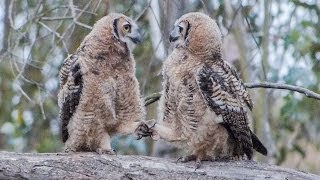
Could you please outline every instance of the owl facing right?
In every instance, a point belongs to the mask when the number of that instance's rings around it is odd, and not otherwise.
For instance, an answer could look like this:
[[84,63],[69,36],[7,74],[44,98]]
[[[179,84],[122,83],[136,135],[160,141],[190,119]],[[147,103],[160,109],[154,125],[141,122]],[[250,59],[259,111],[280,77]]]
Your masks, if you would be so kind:
[[136,134],[140,137],[146,135],[139,133],[138,130],[144,127],[145,110],[140,97],[139,83],[135,75],[135,61],[132,52],[134,45],[141,40],[141,36],[139,32],[139,28],[135,21],[123,14],[111,13],[96,22],[91,32],[86,36],[76,52],[65,60],[60,70],[60,88],[58,101],[60,108],[60,112],[59,117],[62,123],[62,139],[65,144],[65,152],[97,151],[100,154],[114,154],[111,145],[111,137],[116,134]]
[[248,123],[248,113],[252,108],[252,102],[246,89],[235,70],[222,58],[222,40],[220,31],[215,21],[208,16],[201,13],[196,12],[186,14],[176,21],[173,31],[170,34],[170,41],[174,47],[173,51],[165,61],[163,65],[162,74],[164,79],[162,95],[159,102],[159,117],[153,129],[161,138],[187,150],[192,154],[182,158],[182,162],[196,160],[196,168],[200,167],[202,160],[231,159],[239,159],[245,157],[248,159],[252,159],[254,149],[266,156],[267,150],[256,136],[250,129]]

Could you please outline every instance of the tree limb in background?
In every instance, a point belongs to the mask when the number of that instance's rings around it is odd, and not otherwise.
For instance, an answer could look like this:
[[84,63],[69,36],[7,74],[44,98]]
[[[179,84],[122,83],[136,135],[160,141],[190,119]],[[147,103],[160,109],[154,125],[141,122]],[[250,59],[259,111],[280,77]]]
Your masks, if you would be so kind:
[[151,3],[151,0],[149,0],[147,4],[147,6],[145,6],[145,7],[141,12],[135,19],[135,21],[136,21],[140,20],[141,16],[142,18],[143,16],[150,7]]
[[[258,82],[256,83],[244,83],[245,87],[248,88],[264,88],[279,89],[283,89],[301,93],[310,98],[314,98],[315,99],[320,100],[320,94],[318,94],[312,91],[302,87],[291,85],[278,83],[264,82]],[[145,96],[144,102],[145,100],[145,106],[147,106],[159,100],[161,95],[161,93],[157,92],[159,93],[154,93],[146,97]]]
[[263,82],[259,82],[257,83],[245,83],[245,86],[248,88],[265,88],[280,89],[284,89],[301,93],[310,98],[314,98],[315,99],[320,100],[320,94],[318,94],[312,91],[302,87],[292,85],[277,83]]

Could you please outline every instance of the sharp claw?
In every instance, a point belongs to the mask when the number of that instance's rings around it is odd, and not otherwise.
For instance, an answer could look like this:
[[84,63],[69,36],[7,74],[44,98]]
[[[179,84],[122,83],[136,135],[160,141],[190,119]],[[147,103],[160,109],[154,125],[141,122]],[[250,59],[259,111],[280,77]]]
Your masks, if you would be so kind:
[[70,148],[67,148],[63,151],[66,153],[75,153],[76,151]]
[[100,155],[105,154],[112,155],[116,155],[116,152],[112,149],[110,150],[98,148],[97,150],[96,148],[96,152]]
[[112,149],[113,152],[116,156],[117,154],[117,153],[115,149]]
[[201,167],[201,160],[197,159],[195,165],[195,171]]
[[176,160],[176,164],[181,160],[184,158],[181,156]]
[[152,136],[153,132],[153,130],[149,128],[147,124],[143,122],[141,122],[141,123],[137,128],[135,131],[136,137],[137,135],[137,140],[139,140],[143,137],[145,137]]
[[136,139],[137,140],[139,140],[143,137],[139,135],[138,135]]

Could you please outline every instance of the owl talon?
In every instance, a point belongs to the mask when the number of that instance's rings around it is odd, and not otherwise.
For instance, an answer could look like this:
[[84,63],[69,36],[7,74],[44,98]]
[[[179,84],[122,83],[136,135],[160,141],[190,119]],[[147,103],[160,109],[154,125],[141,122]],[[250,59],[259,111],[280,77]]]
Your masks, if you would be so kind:
[[210,160],[208,161],[226,161],[233,160],[233,158],[229,156],[225,156],[223,157],[219,157],[213,158]]
[[115,150],[111,149],[103,149],[99,148],[95,151],[100,155],[106,154],[109,155],[116,155],[116,154]]
[[195,171],[200,168],[202,164],[200,159],[197,158],[195,165]]
[[154,128],[155,124],[156,124],[156,120],[152,119],[150,120],[148,120],[147,119],[146,124],[148,127],[150,129]]
[[73,149],[69,148],[65,148],[64,151],[66,153],[74,153],[77,152]]
[[[176,163],[180,162],[184,163],[192,161],[195,161],[195,171],[200,168],[202,163],[201,164],[201,159],[197,157],[198,156],[192,154],[192,155],[185,156],[183,157],[179,157],[176,162]],[[209,159],[205,159],[207,160],[209,160],[213,159],[209,156],[205,157]]]
[[197,156],[195,155],[187,155],[189,156],[181,157],[177,160],[180,160],[180,162],[185,163],[191,161],[193,161],[197,159]]
[[146,123],[142,122],[141,122],[139,126],[136,129],[134,133],[134,136],[135,134],[137,140],[139,140],[143,137],[145,137],[152,136],[153,130],[149,128],[149,127]]
[[176,160],[176,164],[180,162],[182,162],[180,161],[184,158],[181,156]]
[[142,137],[143,136],[138,136],[137,135],[136,140],[140,140]]

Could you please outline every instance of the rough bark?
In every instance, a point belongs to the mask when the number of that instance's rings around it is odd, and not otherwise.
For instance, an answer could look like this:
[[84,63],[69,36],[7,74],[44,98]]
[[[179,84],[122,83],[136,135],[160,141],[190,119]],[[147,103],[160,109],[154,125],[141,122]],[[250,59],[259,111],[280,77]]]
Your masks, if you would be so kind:
[[53,153],[38,154],[24,153],[16,153],[2,152],[0,155],[0,179],[140,179],[217,179],[320,179],[320,176],[308,173],[280,167],[273,165],[265,164],[252,161],[204,162],[201,168],[195,171],[194,166],[194,162],[184,164],[180,163],[175,163],[175,159],[164,159],[152,157],[139,156],[109,155],[99,155],[92,153],[79,153],[75,154]]

